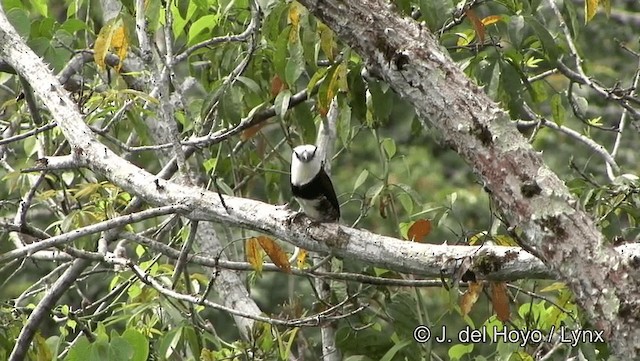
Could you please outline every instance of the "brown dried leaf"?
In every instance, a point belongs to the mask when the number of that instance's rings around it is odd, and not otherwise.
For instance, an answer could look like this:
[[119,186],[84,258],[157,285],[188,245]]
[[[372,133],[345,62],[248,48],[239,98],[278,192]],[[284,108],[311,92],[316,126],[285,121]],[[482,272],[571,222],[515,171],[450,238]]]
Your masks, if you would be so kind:
[[466,291],[462,296],[459,301],[459,305],[463,316],[466,316],[471,310],[473,306],[477,301],[481,292],[482,292],[483,284],[482,282],[470,282],[468,287]]
[[432,228],[432,225],[429,219],[419,219],[414,222],[408,229],[407,234],[408,239],[416,242],[420,242],[420,243],[424,242],[426,237],[430,232]]
[[502,282],[491,282],[491,299],[495,314],[500,321],[505,322],[510,319],[509,297],[507,292],[507,288],[506,283]]
[[265,236],[260,236],[256,238],[262,248],[277,267],[288,273],[291,273],[291,266],[288,259],[287,255],[284,251],[272,238]]
[[244,142],[245,141],[254,137],[263,127],[267,125],[267,122],[262,122],[245,129],[241,134],[241,138]]
[[271,87],[270,92],[271,96],[275,97],[276,96],[282,91],[288,88],[287,84],[277,75],[275,75],[271,80],[270,89]]
[[467,17],[470,21],[472,25],[481,44],[484,43],[485,39],[485,29],[484,25],[480,20],[473,9],[470,8],[464,11]]

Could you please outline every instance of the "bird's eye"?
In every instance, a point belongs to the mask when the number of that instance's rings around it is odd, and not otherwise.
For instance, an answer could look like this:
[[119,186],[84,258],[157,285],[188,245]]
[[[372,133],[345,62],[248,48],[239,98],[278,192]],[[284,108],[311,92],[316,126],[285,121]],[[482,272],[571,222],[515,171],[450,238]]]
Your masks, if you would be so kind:
[[297,159],[300,160],[301,160],[300,157],[300,155],[296,152],[294,150],[294,153]]

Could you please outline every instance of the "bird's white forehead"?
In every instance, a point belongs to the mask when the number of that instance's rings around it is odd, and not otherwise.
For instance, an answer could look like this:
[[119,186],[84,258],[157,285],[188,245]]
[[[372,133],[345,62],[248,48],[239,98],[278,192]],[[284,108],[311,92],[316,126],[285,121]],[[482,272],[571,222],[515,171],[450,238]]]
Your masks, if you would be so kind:
[[305,153],[314,153],[316,150],[316,146],[311,144],[306,144],[304,145],[300,145],[293,148],[293,152],[296,154],[301,155]]
[[[315,145],[305,144],[306,145],[301,145],[294,148],[292,153],[291,168],[291,183],[298,186],[309,183],[320,171],[322,167],[322,160],[319,154],[315,154],[317,148]],[[304,154],[309,154],[303,158],[307,158],[306,162],[300,159]]]

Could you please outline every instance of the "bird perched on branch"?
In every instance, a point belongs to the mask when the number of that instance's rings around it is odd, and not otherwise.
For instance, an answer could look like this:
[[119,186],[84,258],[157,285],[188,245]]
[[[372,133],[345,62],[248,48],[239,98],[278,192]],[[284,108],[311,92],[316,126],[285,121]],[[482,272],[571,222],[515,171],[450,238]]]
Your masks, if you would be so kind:
[[337,222],[340,217],[340,212],[339,205],[333,185],[329,177],[324,169],[324,162],[315,145],[307,144],[298,146],[293,149],[291,165],[291,186],[292,192],[296,200],[300,204],[303,213],[313,220],[321,222]]

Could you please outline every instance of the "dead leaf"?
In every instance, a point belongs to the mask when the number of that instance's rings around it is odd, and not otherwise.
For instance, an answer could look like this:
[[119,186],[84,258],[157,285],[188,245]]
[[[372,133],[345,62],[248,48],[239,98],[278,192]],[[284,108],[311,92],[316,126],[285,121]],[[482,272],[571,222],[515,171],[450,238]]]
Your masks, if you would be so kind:
[[480,20],[473,9],[470,8],[464,11],[467,17],[470,21],[472,25],[481,44],[483,44],[485,40],[485,29],[484,25]]
[[491,299],[495,314],[500,321],[505,322],[510,319],[509,298],[506,283],[502,282],[491,282]]
[[267,125],[267,122],[262,122],[245,129],[241,134],[241,139],[244,141],[248,140],[254,137],[263,127]]
[[408,229],[407,234],[408,239],[417,242],[424,243],[426,236],[430,233],[432,226],[430,220],[426,219],[419,219],[414,222]]
[[473,306],[477,301],[481,292],[482,292],[483,284],[482,282],[470,282],[466,291],[462,296],[459,301],[459,305],[463,316],[466,316],[471,310]]
[[291,267],[287,255],[284,251],[272,238],[265,236],[260,236],[256,238],[263,250],[264,250],[275,265],[282,270],[288,273],[291,273]]
[[282,80],[278,75],[275,75],[271,80],[270,92],[271,96],[275,97],[276,96],[282,91],[288,88],[287,84],[284,82]]

